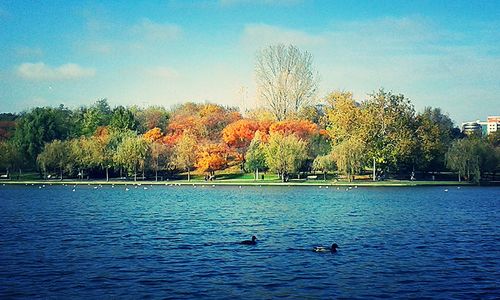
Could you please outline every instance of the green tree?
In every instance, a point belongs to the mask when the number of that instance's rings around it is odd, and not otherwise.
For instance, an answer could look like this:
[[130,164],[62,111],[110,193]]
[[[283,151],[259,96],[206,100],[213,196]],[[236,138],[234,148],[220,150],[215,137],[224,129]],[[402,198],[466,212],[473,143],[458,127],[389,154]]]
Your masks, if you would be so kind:
[[329,171],[333,171],[336,169],[336,165],[334,157],[330,154],[326,154],[328,155],[319,155],[314,159],[313,164],[313,168],[315,171],[319,171],[323,172],[324,178],[325,182],[326,180],[326,176],[328,172]]
[[125,167],[129,172],[129,173],[133,172],[134,177],[134,181],[137,181],[137,173],[139,169],[144,170],[147,152],[148,150],[148,143],[141,137],[126,137],[118,147],[115,154],[115,161],[119,164]]
[[42,152],[38,155],[37,160],[42,170],[46,173],[50,170],[55,170],[59,172],[61,182],[63,179],[64,171],[67,167],[70,158],[69,151],[69,146],[68,142],[58,140],[54,140],[51,142],[46,144]]
[[110,122],[110,127],[115,130],[136,130],[137,126],[137,120],[136,122],[133,112],[128,109],[122,106],[118,106],[113,110]]
[[[367,111],[362,108],[352,97],[352,93],[343,91],[334,91],[327,96],[326,101],[327,105],[326,110],[326,114],[328,121],[328,125],[327,130],[331,139],[332,147],[331,154],[340,171],[345,174],[350,182],[354,174],[360,171],[367,160],[365,145],[369,142],[369,125]],[[375,179],[375,167],[372,172],[374,172],[373,178]]]
[[491,172],[496,170],[500,161],[499,151],[485,140],[478,137],[470,136],[470,137],[458,140],[452,143],[451,147],[446,154],[446,165],[452,170],[458,172],[458,178],[460,182],[462,176],[470,181],[479,182],[485,172]]
[[294,135],[283,135],[279,133],[271,133],[269,140],[265,147],[266,163],[270,170],[277,172],[283,182],[288,181],[288,175],[297,171],[301,164],[307,157],[306,142],[298,138]]
[[254,136],[250,144],[246,153],[246,157],[245,166],[246,169],[254,171],[255,175],[255,180],[257,180],[259,176],[259,170],[263,170],[267,168],[266,161],[265,151],[264,146],[261,139],[261,135],[259,131],[257,131]]
[[96,167],[95,157],[93,149],[94,148],[93,143],[90,137],[81,136],[80,138],[69,140],[69,149],[70,157],[69,162],[67,166],[67,171],[71,173],[74,169],[78,171],[78,177],[83,180],[86,170],[88,175],[90,173],[90,169]]
[[170,116],[168,112],[164,107],[158,106],[151,106],[144,109],[137,107],[132,107],[131,109],[138,124],[137,129],[140,134],[144,133],[147,131],[156,127],[162,130],[166,130]]
[[62,105],[57,108],[45,107],[38,107],[28,112],[23,113],[17,121],[14,139],[27,163],[34,166],[37,157],[43,149],[45,143],[50,142],[55,139],[64,140],[69,136],[71,128],[71,112]]
[[500,130],[497,130],[497,131],[490,133],[487,138],[490,144],[495,147],[500,147]]
[[365,151],[365,146],[363,142],[355,138],[351,138],[341,142],[333,147],[332,154],[337,166],[338,166],[339,171],[344,173],[349,181],[353,181],[354,175],[360,172],[362,168],[363,154]]
[[416,118],[417,127],[416,131],[418,139],[418,153],[415,160],[419,168],[425,171],[435,171],[442,170],[445,166],[445,155],[452,142],[454,128],[453,123],[449,117],[441,113],[440,108],[434,108],[426,107],[423,112],[417,115]]
[[362,104],[362,108],[366,114],[365,122],[367,132],[368,156],[373,161],[374,165],[378,163],[380,170],[385,171],[389,168],[397,170],[399,168],[412,165],[417,146],[417,141],[415,133],[415,112],[410,100],[401,94],[397,95],[384,91],[382,89],[371,95],[369,99]]
[[23,165],[23,158],[20,151],[19,146],[12,140],[7,141],[0,141],[0,168],[5,169],[7,177],[12,178],[11,174],[14,170],[18,170],[19,177],[21,174],[21,169]]
[[189,133],[185,133],[178,141],[174,148],[175,163],[179,169],[188,171],[188,181],[190,181],[190,171],[194,166],[196,162],[197,158],[197,141],[195,137]]

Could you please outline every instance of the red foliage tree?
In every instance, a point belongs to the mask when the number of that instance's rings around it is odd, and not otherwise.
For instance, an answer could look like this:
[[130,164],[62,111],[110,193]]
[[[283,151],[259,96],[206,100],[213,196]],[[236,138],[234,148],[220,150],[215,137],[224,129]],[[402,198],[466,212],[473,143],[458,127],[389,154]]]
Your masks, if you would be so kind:
[[271,133],[280,133],[284,135],[295,134],[299,138],[303,140],[308,140],[315,134],[319,133],[318,125],[307,120],[286,120],[280,121],[275,123],[270,126],[269,131]]

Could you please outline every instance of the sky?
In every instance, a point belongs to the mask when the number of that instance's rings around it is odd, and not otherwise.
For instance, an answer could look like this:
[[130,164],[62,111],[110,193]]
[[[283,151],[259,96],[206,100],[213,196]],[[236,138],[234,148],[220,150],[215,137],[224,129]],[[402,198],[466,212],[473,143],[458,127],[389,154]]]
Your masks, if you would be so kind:
[[49,1],[0,0],[0,112],[19,112],[38,106],[57,106],[61,103],[71,108],[92,104],[98,99],[107,98],[111,105],[161,105],[167,107],[188,101],[216,103],[250,109],[258,105],[254,71],[257,52],[264,47],[279,43],[292,44],[312,54],[315,68],[320,76],[317,102],[334,90],[352,91],[356,100],[361,101],[380,88],[405,95],[415,106],[416,111],[422,111],[426,106],[439,107],[457,123],[472,120],[485,120],[488,115],[500,115],[500,1],[423,0],[391,1],[382,0],[334,1],[291,0],[131,1]]

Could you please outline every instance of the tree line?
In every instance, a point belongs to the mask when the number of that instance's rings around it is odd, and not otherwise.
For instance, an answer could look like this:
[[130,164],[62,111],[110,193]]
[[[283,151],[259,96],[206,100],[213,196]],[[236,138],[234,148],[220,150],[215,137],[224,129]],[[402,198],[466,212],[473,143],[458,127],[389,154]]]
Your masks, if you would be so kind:
[[409,99],[403,95],[380,89],[358,103],[349,91],[333,91],[319,101],[315,101],[318,77],[313,68],[311,55],[293,46],[275,45],[261,50],[257,56],[256,71],[258,94],[264,105],[241,114],[237,108],[210,103],[186,103],[167,108],[161,106],[139,107],[110,107],[106,99],[102,99],[90,106],[72,110],[62,105],[58,107],[37,107],[18,115],[6,114],[8,124],[15,123],[15,130],[5,129],[0,141],[0,167],[13,177],[22,170],[39,170],[42,177],[55,174],[61,179],[67,177],[91,178],[132,177],[174,178],[180,173],[186,174],[189,181],[192,171],[205,174],[212,179],[217,171],[254,172],[256,180],[261,172],[274,172],[284,181],[294,176],[314,171],[326,174],[340,174],[350,181],[357,175],[369,174],[371,179],[377,180],[392,176],[408,178],[416,173],[454,171],[459,180],[479,181],[487,173],[495,173],[499,165],[500,157],[498,132],[485,138],[478,136],[464,136],[447,115],[438,108],[427,108],[417,113]]

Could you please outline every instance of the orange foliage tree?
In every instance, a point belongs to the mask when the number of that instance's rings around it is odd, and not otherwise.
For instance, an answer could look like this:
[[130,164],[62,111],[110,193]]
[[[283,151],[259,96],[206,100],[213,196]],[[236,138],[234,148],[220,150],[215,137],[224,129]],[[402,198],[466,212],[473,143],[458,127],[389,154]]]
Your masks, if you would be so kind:
[[230,147],[236,150],[237,154],[237,159],[242,165],[242,169],[245,162],[245,155],[249,146],[257,131],[267,138],[271,122],[269,121],[258,122],[258,121],[251,119],[241,119],[237,121],[232,123],[225,127],[222,133],[223,141]]
[[240,119],[241,119],[241,114],[234,108],[229,108],[215,104],[205,104],[187,103],[175,108],[172,112],[172,117],[168,127],[168,132],[167,136],[170,135],[172,140],[178,139],[184,132],[188,131],[196,137],[201,142],[218,143],[220,140],[222,131],[227,125]]
[[149,130],[143,134],[143,138],[148,141],[150,142],[154,142],[159,140],[163,138],[163,135],[160,128],[156,127],[154,128]]
[[272,124],[269,129],[269,133],[279,133],[286,136],[286,135],[295,134],[298,138],[306,141],[310,139],[314,135],[319,133],[318,125],[307,120],[294,120],[286,120],[277,122]]
[[230,152],[226,145],[222,144],[208,144],[201,147],[198,153],[198,159],[196,163],[196,166],[200,172],[207,172],[211,175],[214,175],[216,170],[221,170],[227,167],[228,157]]

